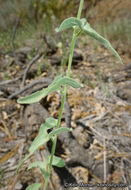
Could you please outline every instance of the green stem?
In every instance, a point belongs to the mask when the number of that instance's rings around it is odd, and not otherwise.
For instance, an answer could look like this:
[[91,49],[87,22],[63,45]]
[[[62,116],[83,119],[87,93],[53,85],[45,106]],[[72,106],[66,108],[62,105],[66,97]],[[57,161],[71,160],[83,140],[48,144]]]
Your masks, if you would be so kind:
[[[74,49],[76,40],[76,29],[75,27],[73,34],[72,42],[71,45],[71,49],[69,57],[68,67],[67,72],[67,77],[71,76],[70,75],[71,67],[73,56]],[[78,12],[77,17],[79,19],[80,19],[83,5],[84,1],[85,0],[81,0],[80,3]]]
[[81,15],[84,2],[84,0],[81,0],[80,3],[78,12],[77,17],[79,20],[81,16]]
[[[54,157],[56,146],[57,140],[57,136],[56,134],[53,141],[53,144],[52,148],[50,161],[49,165],[49,169],[48,170],[49,176],[46,180],[44,185],[44,189],[42,190],[46,190],[48,183],[51,171],[52,167],[53,155]],[[66,89],[65,87],[62,99],[61,107],[59,115],[57,124],[56,128],[59,128],[61,121],[62,114],[63,112],[64,104],[66,97]]]
[[[76,38],[76,29],[75,27],[73,34],[73,36],[71,46],[71,50],[70,52],[68,65],[67,72],[66,76],[69,77],[70,77],[71,66],[72,62],[73,54],[76,40],[77,36]],[[49,169],[48,170],[49,176],[45,182],[43,190],[46,190],[48,183],[52,167],[53,155],[54,157],[56,146],[57,140],[57,136],[56,134],[53,141],[53,145],[52,148],[50,161],[49,165]],[[59,115],[57,124],[56,128],[59,128],[61,121],[63,111],[64,105],[66,99],[67,87],[69,86],[65,85],[62,99],[61,107]],[[77,18],[80,19],[83,5],[84,1],[85,0],[80,0],[79,10],[78,11]]]

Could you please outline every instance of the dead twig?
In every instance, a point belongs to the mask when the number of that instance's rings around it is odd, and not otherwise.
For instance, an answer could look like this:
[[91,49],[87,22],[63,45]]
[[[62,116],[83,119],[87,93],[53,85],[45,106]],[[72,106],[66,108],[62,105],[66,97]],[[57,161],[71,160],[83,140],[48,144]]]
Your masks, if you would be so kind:
[[11,40],[11,43],[13,51],[15,51],[15,47],[14,42],[17,28],[20,22],[21,15],[19,15],[19,16],[16,20],[15,26],[14,26]]
[[46,51],[47,56],[48,54],[52,55],[52,54],[56,53],[57,49],[57,46],[55,46],[55,47],[51,45],[51,42],[50,44],[46,36],[47,35],[43,35],[41,36],[45,43],[47,47],[47,53]]
[[22,77],[18,77],[18,78],[10,80],[8,80],[0,82],[0,86],[2,86],[16,81],[20,79]]
[[48,48],[52,50],[52,46],[51,45],[48,41],[46,37],[46,35],[42,35],[42,37]]
[[18,60],[15,50],[15,46],[14,42],[17,29],[20,22],[21,17],[21,13],[18,18],[16,20],[15,26],[14,26],[11,40],[11,43],[13,54],[14,55],[16,64],[18,64]]
[[14,190],[15,188],[16,183],[18,182],[23,174],[27,168],[27,166],[25,166],[22,171],[21,171],[17,174],[14,176],[13,180],[11,180],[10,186],[9,190]]
[[29,70],[33,64],[34,63],[42,57],[43,53],[44,52],[41,52],[39,53],[34,57],[33,58],[29,63],[24,72],[23,80],[22,81],[22,87],[24,87],[26,78],[27,76],[27,74]]

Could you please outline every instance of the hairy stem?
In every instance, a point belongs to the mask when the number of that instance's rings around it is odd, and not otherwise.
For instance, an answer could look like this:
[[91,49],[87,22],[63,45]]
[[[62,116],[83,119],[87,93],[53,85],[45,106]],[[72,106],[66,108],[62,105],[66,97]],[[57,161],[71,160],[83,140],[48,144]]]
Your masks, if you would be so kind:
[[[76,38],[76,29],[75,27],[73,34],[72,43],[71,44],[71,48],[70,52],[68,65],[67,74],[66,74],[68,78],[70,75],[71,67],[73,56],[74,49],[77,36]],[[77,17],[79,20],[81,15],[81,14],[84,1],[85,0],[81,0],[80,3],[78,12]]]
[[[74,28],[73,36],[72,40],[70,53],[69,58],[67,71],[66,76],[69,77],[70,77],[71,66],[72,62],[73,54],[76,40],[77,36],[76,38],[76,28]],[[49,176],[45,182],[44,187],[44,189],[42,190],[46,190],[48,183],[52,167],[53,155],[54,157],[56,146],[57,140],[57,136],[56,134],[53,141],[53,145],[52,148],[50,161],[49,165],[49,169],[48,170]],[[62,116],[64,105],[66,98],[67,89],[68,85],[65,85],[62,99],[61,107],[59,115],[57,124],[56,128],[59,128],[60,126]],[[80,0],[79,10],[78,11],[77,18],[80,19],[83,5],[84,1],[85,0]]]

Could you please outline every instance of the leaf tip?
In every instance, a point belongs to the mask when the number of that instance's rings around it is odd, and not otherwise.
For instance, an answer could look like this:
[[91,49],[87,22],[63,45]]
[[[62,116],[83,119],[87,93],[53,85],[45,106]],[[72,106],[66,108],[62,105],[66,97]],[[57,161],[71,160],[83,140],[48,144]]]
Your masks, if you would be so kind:
[[25,100],[25,98],[19,98],[17,101],[18,104],[28,104]]
[[21,98],[16,101],[18,102],[16,103],[21,104]]

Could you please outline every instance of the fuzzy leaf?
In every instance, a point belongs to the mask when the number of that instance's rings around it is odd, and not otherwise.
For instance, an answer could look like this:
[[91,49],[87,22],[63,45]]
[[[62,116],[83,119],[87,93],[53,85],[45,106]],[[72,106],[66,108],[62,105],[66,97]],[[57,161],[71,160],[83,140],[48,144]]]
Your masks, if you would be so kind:
[[83,87],[83,85],[78,83],[77,81],[69,77],[63,77],[63,79],[61,79],[60,84],[61,85],[66,84],[73,87],[74,88],[78,88]]
[[81,22],[80,26],[81,30],[87,23],[86,19],[84,18],[80,19]]
[[54,84],[56,82],[64,76],[60,75],[57,75],[59,76],[56,76],[53,82]]
[[[48,165],[50,162],[50,157],[52,156],[48,156],[46,160],[47,161],[41,162],[43,161],[37,161],[30,164],[29,163],[28,170],[29,170],[33,168],[38,168],[42,170],[46,170],[47,163]],[[53,165],[58,167],[62,167],[65,166],[64,160],[59,157],[58,157],[54,155],[53,158],[52,166]]]
[[[61,158],[54,155],[53,158],[52,166],[53,165],[59,167],[64,167],[65,165],[64,160]],[[48,160],[50,161],[50,155]]]
[[74,26],[78,26],[81,30],[90,36],[98,41],[107,48],[119,59],[120,63],[122,63],[122,61],[119,55],[116,51],[112,46],[109,41],[104,38],[95,31],[86,20],[85,18],[80,19],[74,18],[76,17],[73,17],[69,18],[63,21],[60,26],[56,31],[59,32],[72,27]]
[[49,138],[51,138],[55,135],[63,132],[71,132],[73,130],[71,129],[66,127],[62,127],[57,129],[56,129],[49,133]]
[[39,190],[40,186],[41,188],[41,183],[35,183],[30,185],[25,189],[28,190]]
[[[49,133],[48,135],[47,130],[52,128],[55,127],[56,127],[57,123],[57,119],[51,118],[52,117],[48,118],[47,117],[45,124],[42,124],[40,128],[39,134],[38,135],[34,140],[29,150],[30,152],[31,153],[26,156],[25,157],[20,163],[17,169],[17,171],[18,173],[20,169],[27,159],[33,154],[35,150],[39,148],[39,146],[40,146],[46,143],[49,139]],[[40,138],[40,142],[39,140]]]
[[37,161],[35,162],[34,162],[30,164],[29,163],[28,170],[29,170],[33,168],[38,168],[42,170],[47,168],[46,167],[47,162]]
[[48,135],[47,130],[51,128],[56,127],[57,123],[57,119],[51,118],[52,117],[48,118],[47,117],[45,124],[42,124],[40,128],[38,136],[35,138],[30,148],[29,149],[30,155],[34,153],[35,150],[39,148],[39,147],[47,142],[50,138],[49,133]]
[[41,146],[47,142],[49,142],[47,141],[51,138],[49,138],[49,134],[47,133],[47,129],[45,124],[42,124],[40,128],[38,136],[35,138],[30,148],[29,149],[30,154],[33,154],[35,150],[36,150]]
[[42,171],[45,181],[49,178],[49,174],[44,168]]
[[109,41],[104,38],[100,35],[92,28],[91,27],[89,23],[84,24],[86,25],[81,25],[83,31],[90,36],[95,39],[107,48],[119,59],[120,63],[122,63],[122,61],[119,55],[116,51],[112,46]]
[[43,89],[40,91],[38,91],[26,97],[18,99],[18,101],[17,102],[21,104],[29,104],[38,102],[43,98],[49,94],[59,89],[62,85],[66,84],[75,88],[78,88],[83,86],[81,85],[76,81],[73,79],[69,77],[62,77],[61,75],[57,77],[56,77],[52,83],[52,84],[49,85],[48,88]]
[[62,30],[68,29],[74,26],[79,26],[80,28],[81,23],[80,19],[78,19],[74,17],[69,17],[71,18],[66,19],[61,23],[60,27],[56,29],[56,32],[64,31]]
[[46,121],[46,122],[45,125],[46,123],[46,128],[49,129],[55,127],[57,125],[57,121],[59,120],[49,117],[51,118],[47,118]]
[[42,89],[44,90],[38,91],[30,95],[23,98],[18,99],[17,103],[22,104],[29,104],[38,102],[44,97],[48,95],[48,93],[47,89]]

